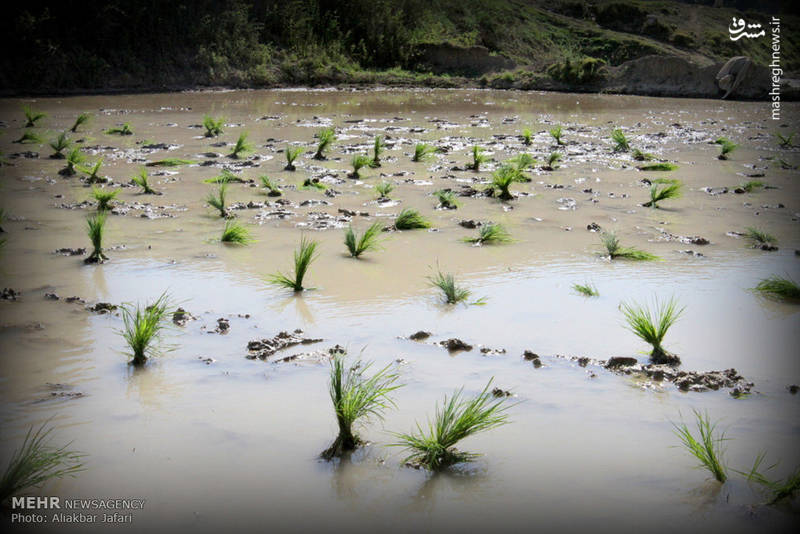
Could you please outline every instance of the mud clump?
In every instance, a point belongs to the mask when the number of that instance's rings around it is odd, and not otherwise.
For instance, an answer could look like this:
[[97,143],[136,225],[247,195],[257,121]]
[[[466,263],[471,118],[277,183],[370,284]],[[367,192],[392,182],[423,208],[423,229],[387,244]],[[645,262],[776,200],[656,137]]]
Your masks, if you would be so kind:
[[787,385],[787,390],[793,395],[797,394],[800,390],[800,386],[796,385],[797,384],[793,384],[788,386]]
[[630,357],[611,357],[605,364],[606,369],[618,369],[622,367],[629,367],[637,365],[638,361],[634,358]]
[[495,387],[492,391],[492,395],[497,398],[501,398],[510,397],[512,396],[512,393],[508,390],[504,390],[498,387]]
[[591,232],[600,232],[601,230],[601,226],[594,222],[592,222],[586,226],[587,230]]
[[0,292],[0,299],[4,300],[15,301],[19,298],[21,294],[20,291],[15,290],[11,288],[3,288],[2,292]]
[[539,355],[529,350],[525,350],[522,356],[524,360],[531,362],[534,367],[538,369],[542,366],[542,363]]
[[105,314],[110,313],[117,310],[118,306],[110,303],[104,302],[99,302],[94,305],[87,307],[87,310],[91,312],[101,314]]
[[265,360],[280,350],[293,346],[317,343],[324,340],[319,339],[303,337],[303,331],[298,329],[291,333],[283,331],[271,338],[249,341],[247,348],[250,353],[246,356],[249,360],[257,358]]
[[180,307],[173,312],[172,321],[175,325],[183,327],[191,320],[197,319],[191,314],[184,309]]
[[227,334],[230,330],[230,321],[224,318],[218,318],[217,321],[217,326],[214,332],[223,335]]
[[54,254],[57,254],[65,256],[81,256],[86,254],[87,250],[86,248],[59,248],[54,251]]
[[55,293],[45,293],[44,296],[45,300],[50,300],[55,301],[60,300],[60,297]]
[[338,355],[342,355],[346,353],[346,350],[341,346],[337,344],[326,351],[316,351],[294,354],[271,362],[276,364],[281,363],[291,363],[300,364],[305,363],[320,364],[330,360]]
[[446,348],[449,352],[466,351],[471,351],[473,348],[473,346],[457,338],[451,338],[440,342],[438,344]]
[[421,341],[426,339],[430,337],[432,334],[431,332],[423,331],[421,330],[411,335],[410,334],[409,339],[416,341]]

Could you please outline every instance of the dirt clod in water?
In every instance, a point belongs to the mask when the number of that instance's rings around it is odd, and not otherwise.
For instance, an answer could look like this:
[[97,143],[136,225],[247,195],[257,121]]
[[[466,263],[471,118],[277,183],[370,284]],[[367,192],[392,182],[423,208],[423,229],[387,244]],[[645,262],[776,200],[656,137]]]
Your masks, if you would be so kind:
[[180,307],[173,312],[172,320],[174,324],[182,327],[186,325],[188,321],[197,319],[189,312]]
[[495,387],[492,391],[492,395],[497,398],[510,397],[513,395],[510,391],[501,389],[502,388]]
[[421,330],[411,335],[410,334],[409,339],[413,340],[418,341],[424,340],[430,337],[432,334],[431,332],[423,331]]
[[303,337],[303,331],[298,329],[291,333],[284,331],[280,332],[272,338],[267,338],[259,340],[254,340],[249,342],[247,348],[249,352],[246,358],[251,359],[259,358],[265,360],[276,353],[276,352],[285,348],[302,344],[311,344],[323,341],[319,339]]
[[471,351],[473,348],[473,346],[457,338],[452,338],[439,342],[439,344],[451,352],[462,351]]
[[0,299],[5,300],[14,301],[18,300],[19,296],[20,296],[20,292],[11,288],[3,288],[2,292],[0,292]]
[[94,305],[87,307],[87,310],[94,313],[103,314],[110,313],[116,310],[118,306],[110,303],[104,302],[99,302]]
[[228,333],[230,329],[230,321],[224,318],[218,318],[217,321],[217,326],[214,332],[223,335]]
[[612,357],[606,362],[605,367],[609,369],[617,369],[621,367],[628,367],[636,365],[638,362],[635,358],[629,357]]

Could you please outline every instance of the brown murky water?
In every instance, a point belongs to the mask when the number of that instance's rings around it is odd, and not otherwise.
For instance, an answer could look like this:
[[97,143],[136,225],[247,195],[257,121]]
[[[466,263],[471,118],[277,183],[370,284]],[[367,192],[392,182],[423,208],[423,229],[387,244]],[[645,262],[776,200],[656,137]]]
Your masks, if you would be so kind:
[[[27,150],[40,152],[37,159],[17,157],[1,168],[6,244],[2,251],[2,286],[22,291],[18,301],[0,301],[2,451],[6,458],[31,426],[53,417],[56,439],[88,454],[85,473],[49,484],[37,494],[65,497],[146,498],[127,531],[244,529],[442,531],[547,529],[615,531],[781,530],[796,522],[797,506],[749,507],[761,497],[737,476],[720,488],[677,443],[671,423],[706,409],[728,431],[727,458],[733,468],[748,469],[759,450],[767,450],[778,477],[800,464],[798,398],[785,388],[800,381],[800,317],[795,306],[765,300],[747,290],[772,273],[799,278],[798,171],[783,169],[777,159],[800,165],[798,149],[778,150],[766,105],[754,103],[466,90],[306,91],[287,90],[41,99],[31,105],[48,113],[39,131],[49,139],[70,125],[80,111],[91,111],[94,120],[76,136],[92,161],[104,155],[102,173],[123,186],[145,162],[174,156],[215,164],[148,170],[163,196],[141,196],[134,187],[121,187],[117,212],[107,223],[110,263],[94,266],[52,252],[61,247],[88,247],[84,220],[94,205],[66,209],[91,197],[80,178],[63,179],[46,146],[11,144],[22,132],[21,100],[0,100],[0,146],[5,157]],[[274,363],[247,359],[247,342],[299,327],[323,343],[284,350],[281,357],[340,344],[382,365],[396,365],[406,386],[396,393],[398,408],[362,431],[371,444],[343,463],[323,463],[316,458],[335,436],[325,363]],[[513,423],[462,444],[484,455],[475,463],[435,477],[403,466],[390,431],[407,431],[433,411],[435,402],[462,385],[473,394],[491,378],[520,401],[511,411]],[[752,396],[735,400],[727,390],[687,393],[556,356],[634,356],[645,362],[644,345],[622,325],[621,300],[642,302],[654,296],[678,298],[687,311],[668,335],[666,346],[682,356],[684,370],[736,369],[755,384]],[[151,300],[165,291],[198,318],[166,336],[174,349],[136,371],[126,364],[119,315],[86,312],[86,305]],[[229,151],[240,131],[248,131],[258,159],[236,172],[249,179],[266,173],[285,187],[287,218],[274,218],[277,205],[256,186],[232,184],[231,201],[257,206],[233,212],[253,230],[257,243],[236,249],[217,242],[223,223],[203,202]],[[458,210],[436,210],[435,189],[483,185],[499,162],[526,150],[541,160],[555,148],[546,131],[555,123],[564,124],[564,161],[555,172],[531,171],[532,182],[513,185],[517,200],[461,197]],[[628,154],[613,154],[609,134],[614,125],[624,126],[634,146],[681,165],[669,175],[686,183],[685,195],[654,210],[641,207],[649,191],[640,181],[666,174],[639,172]],[[404,207],[414,207],[432,219],[436,231],[387,232],[383,250],[357,261],[345,256],[342,226],[387,222]],[[299,296],[267,284],[268,274],[287,269],[302,232],[321,243],[307,282],[316,288]],[[664,261],[648,263],[610,262],[600,257],[599,235],[586,229],[591,222],[618,233],[622,242],[659,255]],[[437,264],[469,287],[485,306],[445,306],[426,281]],[[460,240],[476,233],[457,224],[463,219],[503,222],[516,240],[510,245],[471,247]],[[346,178],[352,153],[368,151],[377,132],[389,141],[383,168],[364,170],[359,181]],[[486,356],[476,349],[452,355],[432,343],[418,343],[402,338],[420,329],[433,331],[432,342],[453,337],[507,353]],[[313,161],[313,134],[323,125],[335,125],[339,139],[326,162]],[[752,225],[776,235],[780,251],[756,251],[735,235]],[[473,144],[483,145],[496,160],[479,173],[462,170]],[[206,113],[227,118],[221,139],[204,138],[198,125]],[[410,162],[415,142],[428,141],[448,150],[423,163]],[[307,147],[296,173],[283,171],[286,143]],[[109,525],[47,525],[23,527],[32,531],[106,531]],[[719,161],[713,139],[723,135],[742,145],[728,161]],[[770,188],[739,196],[732,188],[760,173]],[[393,204],[378,205],[373,187],[381,179],[394,181]],[[338,195],[295,189],[308,176],[321,177]],[[587,300],[570,289],[585,280],[594,283],[602,296]],[[102,131],[128,121],[136,135],[121,138]],[[667,238],[671,236],[703,236],[712,243],[700,247]],[[541,355],[544,366],[537,370],[520,357],[527,348]],[[535,133],[532,147],[523,147],[517,135],[527,126]],[[796,125],[798,106],[788,105],[783,122]],[[218,318],[230,319],[229,334],[213,333]],[[152,142],[173,145],[169,150],[142,148]],[[369,213],[348,219],[339,208]],[[87,304],[64,302],[68,296],[81,296]],[[44,300],[53,291],[61,301]]]

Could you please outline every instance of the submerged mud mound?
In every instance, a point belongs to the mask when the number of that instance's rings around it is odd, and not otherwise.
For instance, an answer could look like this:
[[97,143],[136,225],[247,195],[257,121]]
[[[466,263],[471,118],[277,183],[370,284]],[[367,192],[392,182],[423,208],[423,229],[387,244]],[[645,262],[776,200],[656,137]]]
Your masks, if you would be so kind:
[[479,75],[490,72],[512,69],[516,66],[513,61],[497,54],[492,54],[485,46],[474,46],[464,47],[446,43],[420,45],[418,50],[423,64],[430,67],[431,71],[437,74]]

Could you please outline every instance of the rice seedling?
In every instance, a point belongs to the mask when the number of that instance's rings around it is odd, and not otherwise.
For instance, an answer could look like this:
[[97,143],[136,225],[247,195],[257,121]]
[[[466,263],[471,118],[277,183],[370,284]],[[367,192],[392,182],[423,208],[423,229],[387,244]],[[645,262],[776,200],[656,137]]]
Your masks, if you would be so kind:
[[50,446],[52,427],[48,428],[49,420],[35,430],[32,426],[28,431],[20,446],[12,453],[0,482],[0,502],[5,506],[8,500],[29,488],[39,488],[47,481],[68,476],[72,476],[85,469],[81,460],[85,455],[81,453],[68,450],[69,444],[59,447]]
[[108,134],[115,135],[113,134],[126,136],[131,135],[134,133],[130,126],[130,123],[125,123],[119,127],[114,127],[109,129],[104,133]]
[[455,464],[474,460],[478,454],[458,450],[454,446],[464,439],[475,434],[493,429],[508,423],[507,411],[510,406],[506,403],[507,397],[495,397],[489,389],[492,379],[481,392],[472,399],[463,399],[463,388],[456,391],[448,399],[446,395],[441,407],[437,404],[433,421],[429,419],[426,430],[418,423],[415,432],[408,434],[395,434],[398,440],[393,446],[401,447],[409,453],[404,462],[423,466],[433,471],[438,471]]
[[745,232],[745,236],[751,243],[754,248],[766,246],[773,246],[777,244],[777,238],[770,234],[754,227],[748,227]]
[[239,245],[246,245],[255,241],[252,237],[251,233],[245,226],[234,220],[227,220],[220,239],[221,242]]
[[169,296],[164,292],[151,305],[143,306],[138,303],[134,306],[130,304],[122,304],[121,309],[124,328],[121,333],[130,350],[131,363],[137,366],[144,365],[148,359],[157,355],[161,348],[162,334],[167,326],[167,317],[169,313]]
[[464,238],[463,241],[479,246],[485,244],[501,244],[513,241],[510,234],[503,224],[496,223],[484,224],[479,229],[478,236],[474,238]]
[[729,140],[724,138],[720,138],[717,142],[721,147],[721,153],[719,154],[718,159],[723,160],[728,160],[729,156],[738,146],[738,145]]
[[196,161],[187,159],[175,158],[167,158],[146,163],[146,166],[151,167],[172,167],[184,165],[191,165],[196,163]]
[[234,159],[238,159],[245,154],[253,150],[253,145],[247,141],[249,133],[245,131],[240,134],[231,152],[227,157]]
[[91,216],[87,220],[87,233],[93,247],[92,253],[83,261],[86,263],[102,263],[108,259],[103,250],[102,243],[105,230],[105,225],[107,216],[105,211],[101,211]]
[[116,198],[120,190],[112,190],[114,191],[100,189],[96,188],[92,188],[92,196],[98,203],[97,207],[98,211],[105,211],[110,209],[110,202]]
[[415,146],[415,150],[412,159],[413,162],[420,162],[425,160],[429,158],[432,154],[436,152],[436,148],[430,144],[422,143],[417,143]]
[[268,192],[268,196],[275,197],[281,196],[282,192],[280,188],[275,181],[274,181],[269,177],[265,175],[259,176],[259,178],[263,186]]
[[334,128],[324,128],[317,133],[318,143],[317,149],[313,157],[317,160],[325,160],[326,158],[324,154],[326,150],[328,150],[332,144],[336,139]]
[[375,222],[359,237],[350,225],[345,231],[345,237],[344,242],[352,257],[356,258],[360,257],[362,253],[372,250],[379,250],[381,247],[379,239],[383,227],[380,222]]
[[562,145],[566,144],[562,140],[563,131],[561,125],[557,125],[549,130],[550,135],[552,136],[558,145]]
[[205,115],[202,123],[205,130],[205,137],[216,137],[220,135],[223,131],[222,127],[224,123],[224,118],[215,119],[208,115]]
[[145,194],[160,194],[152,188],[149,183],[148,178],[149,180],[148,174],[145,168],[141,168],[139,173],[135,175],[131,178],[132,182],[142,188],[142,193]]
[[53,159],[64,159],[65,157],[63,151],[69,148],[70,143],[67,137],[66,132],[62,132],[58,137],[49,143],[49,145],[54,152],[50,157]]
[[323,191],[327,190],[327,186],[323,183],[317,178],[308,177],[304,181],[300,189],[308,190],[309,189],[315,189],[319,191]]
[[761,181],[757,180],[750,180],[740,185],[739,187],[743,192],[750,193],[759,188],[763,188],[765,184]]
[[206,199],[206,204],[209,206],[214,208],[219,211],[219,216],[226,219],[229,215],[226,208],[226,197],[228,185],[226,181],[219,184],[216,192],[209,193]]
[[653,347],[650,356],[654,363],[677,363],[677,357],[666,351],[662,346],[663,340],[670,327],[679,319],[685,308],[679,306],[673,297],[660,303],[656,298],[652,309],[647,305],[642,306],[630,304],[624,302],[620,304],[620,308],[631,331],[644,341]]
[[439,202],[438,209],[457,209],[458,205],[459,205],[456,199],[456,195],[452,191],[448,190],[440,190],[433,193]]
[[763,279],[757,284],[754,290],[767,297],[777,300],[792,302],[800,302],[800,286],[794,280],[774,275],[768,278]]
[[34,111],[31,107],[26,105],[27,106],[23,106],[23,111],[26,118],[25,128],[35,127],[36,123],[47,116],[45,112]]
[[384,411],[395,404],[389,395],[402,385],[396,383],[399,378],[398,374],[390,371],[390,366],[385,367],[369,377],[366,374],[373,363],[365,364],[360,360],[346,367],[344,352],[337,352],[331,361],[329,390],[339,431],[332,445],[321,454],[322,458],[330,460],[356,448],[363,442],[353,428],[359,420],[366,421],[372,418],[382,419]]
[[107,181],[107,178],[103,177],[98,174],[103,162],[104,158],[100,157],[91,167],[78,166],[78,170],[82,172],[87,175],[86,182],[89,183],[102,183]]
[[532,144],[532,133],[530,129],[526,128],[522,130],[522,141],[524,145],[529,146]]
[[783,135],[779,132],[775,132],[775,136],[778,141],[780,148],[791,148],[793,145],[793,139],[797,132],[793,132],[786,136]]
[[611,136],[612,141],[615,143],[614,150],[616,152],[626,152],[630,150],[629,142],[623,131],[619,128],[617,128],[612,131]]
[[522,153],[508,160],[508,163],[512,164],[520,172],[522,172],[533,166],[536,162],[535,158],[531,155],[527,153]]
[[453,275],[449,273],[445,274],[438,270],[435,276],[427,277],[431,285],[438,288],[442,291],[444,299],[447,304],[455,304],[466,300],[473,293],[465,288],[458,286]]
[[294,266],[293,279],[279,272],[270,276],[270,283],[292,289],[296,292],[304,291],[303,281],[311,264],[316,258],[315,252],[319,242],[308,240],[304,235],[301,238],[299,249],[294,252]]
[[711,421],[707,413],[702,415],[698,410],[694,410],[698,435],[697,439],[683,421],[680,425],[673,423],[675,433],[689,453],[699,461],[699,466],[708,470],[718,482],[724,483],[728,477],[723,457],[724,453],[723,442],[726,441],[725,433],[716,434],[717,423]]
[[594,297],[599,296],[599,293],[594,285],[588,282],[584,284],[580,284],[576,283],[572,285],[572,289],[577,292],[577,293],[587,297]]
[[631,247],[622,247],[619,240],[614,232],[608,232],[601,234],[601,241],[610,259],[614,259],[618,258],[636,261],[650,261],[659,259],[659,257],[650,253]]
[[[759,470],[760,466],[767,454],[763,452],[757,455],[753,466],[749,472],[745,473],[737,470],[737,473],[744,475],[748,481],[754,481],[760,484],[769,490],[772,495],[766,504],[770,505],[774,505],[785,499],[791,498],[800,488],[800,468],[797,468],[785,478],[781,480],[771,480]],[[767,470],[773,469],[778,463],[768,466]]]
[[400,213],[395,220],[395,228],[399,230],[421,229],[430,228],[432,223],[417,211],[410,208],[405,208]]
[[542,166],[543,170],[551,171],[556,170],[559,166],[558,162],[562,161],[562,154],[558,152],[553,152],[548,155],[546,165]]
[[227,169],[222,169],[221,173],[217,176],[210,178],[204,180],[204,183],[245,183],[246,180],[230,171]]
[[466,166],[467,168],[477,172],[480,170],[480,165],[490,160],[490,158],[483,154],[483,149],[476,145],[472,147],[472,162]]
[[510,200],[514,198],[509,188],[513,183],[521,181],[520,172],[514,167],[507,165],[503,165],[492,174],[492,178],[491,187],[495,189],[499,190],[498,198],[502,200]]
[[645,207],[658,208],[658,202],[669,199],[678,198],[682,195],[683,184],[679,182],[676,183],[671,183],[662,185],[655,183],[652,184],[650,188],[650,200],[642,205]]
[[383,181],[375,185],[375,190],[378,194],[380,199],[388,199],[390,193],[394,190],[394,186],[391,182]]
[[81,152],[79,148],[75,147],[74,146],[66,156],[66,166],[59,171],[59,174],[63,176],[72,176],[76,174],[75,166],[80,166],[85,160],[85,155]]
[[347,176],[353,179],[360,179],[359,171],[370,164],[370,160],[368,156],[364,155],[355,155],[352,157],[351,164],[353,171]]
[[663,163],[656,163],[639,166],[637,168],[641,171],[673,171],[678,169],[678,165],[671,163],[661,162]]
[[655,158],[652,154],[643,152],[638,149],[633,149],[632,154],[633,159],[637,161],[649,161]]
[[30,131],[24,131],[20,138],[16,139],[13,143],[24,144],[44,144],[44,139],[40,135],[34,132]]
[[381,135],[377,135],[374,140],[373,149],[373,155],[372,159],[368,165],[372,168],[376,168],[381,167],[381,163],[380,156],[384,150],[386,146]]
[[291,171],[295,171],[296,167],[294,164],[295,161],[303,151],[302,147],[298,147],[294,148],[287,146],[285,151],[287,162],[287,164],[284,168],[284,170]]
[[82,125],[87,124],[91,117],[91,115],[85,112],[78,115],[75,121],[70,129],[70,132],[77,133],[78,128]]

